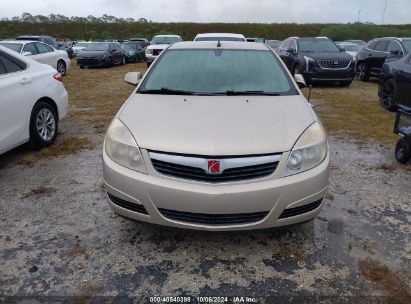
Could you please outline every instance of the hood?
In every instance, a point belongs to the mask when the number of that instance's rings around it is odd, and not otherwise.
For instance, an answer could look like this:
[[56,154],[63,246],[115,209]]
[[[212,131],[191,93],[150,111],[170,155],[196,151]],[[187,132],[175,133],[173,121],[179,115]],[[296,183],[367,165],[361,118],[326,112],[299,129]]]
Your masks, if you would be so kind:
[[316,119],[311,107],[301,95],[291,96],[186,96],[133,94],[119,113],[118,117],[131,131],[139,147],[150,150],[177,153],[215,156],[230,155],[246,155],[263,154],[289,151],[302,133]]
[[326,52],[316,53],[306,52],[302,52],[302,54],[315,60],[352,60],[352,56],[345,52]]
[[103,56],[103,55],[108,53],[108,51],[88,51],[83,49],[83,50],[80,51],[79,54],[80,57],[99,57]]
[[154,44],[156,45],[151,45],[146,48],[149,49],[156,49],[163,50],[171,45],[169,44]]

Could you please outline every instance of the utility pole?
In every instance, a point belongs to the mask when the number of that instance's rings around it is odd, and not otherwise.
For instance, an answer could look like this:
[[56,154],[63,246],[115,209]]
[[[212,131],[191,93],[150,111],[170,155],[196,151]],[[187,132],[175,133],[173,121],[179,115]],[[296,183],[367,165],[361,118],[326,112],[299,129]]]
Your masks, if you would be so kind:
[[385,2],[383,12],[381,25],[385,24],[384,23],[385,13],[386,12],[387,0],[385,0]]
[[361,8],[359,11],[358,9],[358,19],[357,23],[361,23],[360,22]]

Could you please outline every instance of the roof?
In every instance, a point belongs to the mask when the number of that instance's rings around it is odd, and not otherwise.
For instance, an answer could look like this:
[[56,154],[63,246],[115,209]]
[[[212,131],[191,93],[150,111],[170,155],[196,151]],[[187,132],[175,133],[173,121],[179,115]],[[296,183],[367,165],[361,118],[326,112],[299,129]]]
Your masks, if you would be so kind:
[[157,35],[154,37],[181,37],[178,35]]
[[199,33],[201,34],[197,34],[196,38],[209,37],[225,37],[236,38],[240,38],[245,39],[244,35],[240,34],[228,33]]
[[198,42],[189,41],[185,42],[182,42],[171,45],[168,49],[228,49],[251,50],[265,50],[263,51],[272,50],[264,44],[260,43],[239,42],[223,41],[220,42],[221,46],[219,47],[217,46],[218,42],[214,41],[206,41]]
[[32,40],[3,40],[5,41],[1,41],[1,43],[13,43],[24,44],[22,45],[27,44],[32,42],[36,42],[43,43],[43,42],[35,40],[31,41]]

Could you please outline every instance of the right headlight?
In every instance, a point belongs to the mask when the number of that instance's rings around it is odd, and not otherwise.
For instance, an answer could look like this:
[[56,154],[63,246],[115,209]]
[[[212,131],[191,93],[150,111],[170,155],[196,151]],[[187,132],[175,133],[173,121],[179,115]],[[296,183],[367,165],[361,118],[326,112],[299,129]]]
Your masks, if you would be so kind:
[[152,55],[153,53],[153,49],[151,49],[147,48],[145,52],[147,54]]
[[311,68],[311,66],[315,61],[315,60],[309,57],[305,56],[304,57],[306,64],[306,69],[307,73]]
[[108,156],[115,162],[123,166],[136,171],[147,174],[147,171],[140,151],[131,133],[125,125],[118,119],[114,119],[110,125],[107,131],[105,139],[105,149]]
[[285,176],[293,175],[313,168],[317,166],[323,162],[327,155],[328,148],[326,132],[320,123],[315,122],[303,133],[297,141],[292,150],[289,157],[285,172]]

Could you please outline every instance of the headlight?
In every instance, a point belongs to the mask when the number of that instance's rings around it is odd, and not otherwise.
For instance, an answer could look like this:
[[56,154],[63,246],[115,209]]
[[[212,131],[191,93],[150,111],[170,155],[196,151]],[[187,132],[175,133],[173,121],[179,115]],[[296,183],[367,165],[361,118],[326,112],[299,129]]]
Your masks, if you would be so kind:
[[143,173],[147,173],[142,156],[138,147],[132,135],[125,125],[118,119],[114,119],[107,131],[105,139],[105,149],[108,156],[115,162],[123,166],[136,171]]
[[129,55],[131,56],[134,55],[134,51],[129,51]]
[[300,137],[297,141],[292,150],[290,154],[285,172],[285,176],[293,175],[313,168],[317,166],[324,161],[327,155],[327,151],[328,149],[326,132],[320,123],[316,122],[309,127]]
[[149,49],[147,48],[145,52],[146,54],[151,55],[153,54],[153,49]]
[[102,59],[105,59],[107,56],[106,52],[102,57]]
[[304,58],[306,62],[306,70],[308,73],[309,69],[310,71],[311,65],[314,61],[315,60],[309,57],[305,56],[304,57]]

